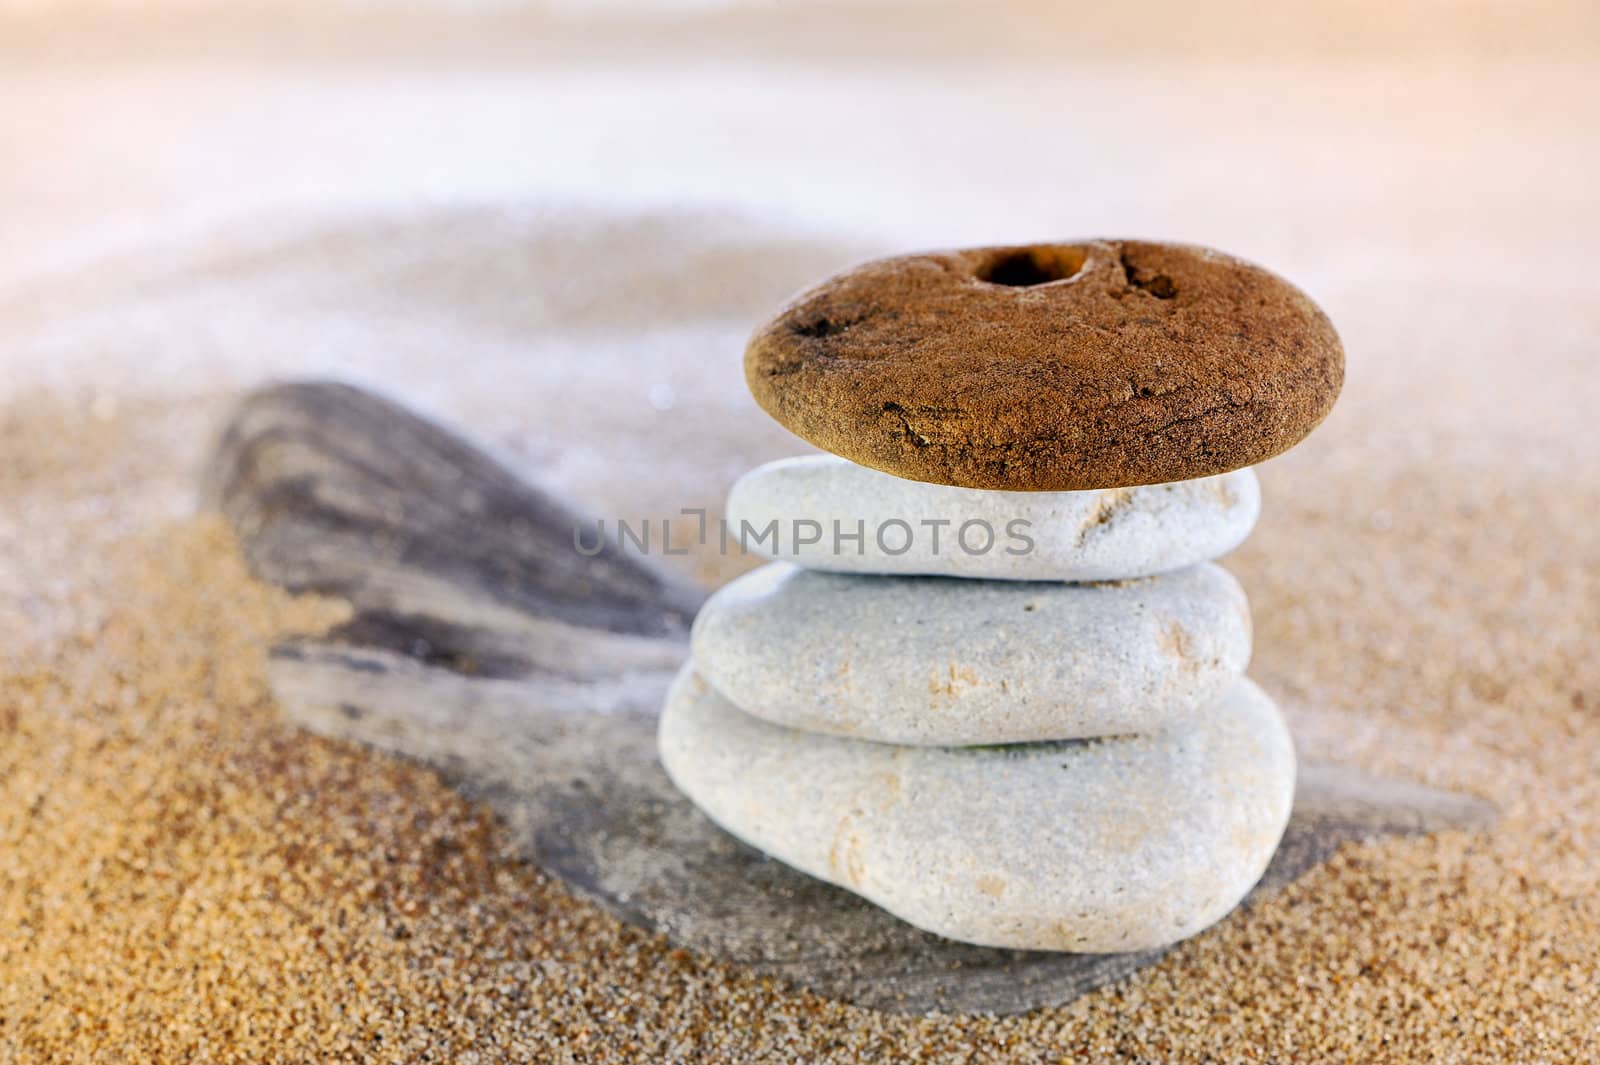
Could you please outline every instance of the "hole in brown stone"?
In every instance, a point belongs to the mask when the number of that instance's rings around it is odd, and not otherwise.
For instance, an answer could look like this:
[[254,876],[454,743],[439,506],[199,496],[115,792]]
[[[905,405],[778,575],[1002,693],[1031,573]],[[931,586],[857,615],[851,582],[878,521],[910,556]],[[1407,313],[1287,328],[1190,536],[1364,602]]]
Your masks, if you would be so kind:
[[979,268],[976,275],[980,281],[1009,287],[1029,287],[1070,279],[1079,273],[1085,265],[1087,254],[1082,248],[1068,246],[1036,246],[1031,248],[1014,249],[1001,252],[992,257]]

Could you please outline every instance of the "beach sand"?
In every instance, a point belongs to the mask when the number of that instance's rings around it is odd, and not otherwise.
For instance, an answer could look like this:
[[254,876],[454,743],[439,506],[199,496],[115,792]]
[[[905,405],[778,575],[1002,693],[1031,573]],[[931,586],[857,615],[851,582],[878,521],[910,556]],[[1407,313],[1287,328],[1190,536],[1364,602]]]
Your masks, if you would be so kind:
[[[859,64],[767,70],[746,99],[724,99],[750,75],[743,57],[662,78],[652,113],[623,63],[422,69],[413,60],[347,73],[212,56],[12,67],[12,84],[36,103],[3,136],[34,165],[0,175],[0,220],[20,235],[0,263],[0,1061],[856,1061],[861,1060],[1582,1061],[1600,1058],[1600,442],[1600,300],[1589,259],[1600,235],[1593,61],[1524,56],[1024,63],[968,70],[959,95],[931,59],[884,75]],[[264,687],[265,652],[275,638],[332,624],[340,604],[291,598],[252,582],[219,520],[193,512],[194,473],[237,390],[278,375],[334,374],[377,385],[468,430],[531,475],[606,515],[655,516],[711,504],[749,464],[801,449],[747,399],[737,367],[743,335],[791,289],[861,256],[904,247],[1101,231],[1159,233],[1212,242],[1281,268],[1327,306],[1349,347],[1349,385],[1333,416],[1306,444],[1261,468],[1265,512],[1255,536],[1226,562],[1252,596],[1256,679],[1283,704],[1301,753],[1487,797],[1504,812],[1493,831],[1353,845],[1303,880],[1183,945],[1156,968],[1064,1007],[1013,1018],[884,1016],[818,999],[619,924],[512,854],[492,818],[416,766],[300,733],[286,723]],[[1090,102],[1062,109],[1049,140],[987,105],[1021,92]],[[766,117],[802,105],[853,150],[821,159],[812,125],[768,126]],[[711,583],[749,563],[704,555],[686,563]],[[869,86],[881,115],[869,129],[850,125]],[[564,102],[588,116],[583,135],[559,121]],[[89,180],[109,163],[126,179]]]

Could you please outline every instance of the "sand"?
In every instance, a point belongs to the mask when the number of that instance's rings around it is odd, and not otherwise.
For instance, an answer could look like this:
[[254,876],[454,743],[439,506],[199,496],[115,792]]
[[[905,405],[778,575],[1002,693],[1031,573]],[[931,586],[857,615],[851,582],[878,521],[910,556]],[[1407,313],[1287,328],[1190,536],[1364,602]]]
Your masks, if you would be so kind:
[[[1593,198],[1595,65],[1564,60],[1451,58],[1195,64],[1173,60],[969,69],[959,98],[940,69],[764,69],[760,93],[729,95],[746,73],[728,65],[663,81],[667,112],[634,114],[633,71],[527,69],[279,74],[244,61],[11,68],[31,101],[0,147],[32,164],[0,173],[0,219],[12,234],[0,265],[0,1061],[1052,1060],[1577,1062],[1600,1058],[1600,657],[1600,444],[1600,311],[1589,263],[1600,220]],[[251,582],[218,522],[191,510],[193,471],[230,394],[268,376],[310,372],[354,375],[459,422],[539,478],[605,512],[633,517],[715,502],[740,470],[799,448],[753,408],[736,370],[742,335],[791,288],[863,254],[950,242],[1109,231],[1208,239],[1281,268],[1325,303],[1350,349],[1349,386],[1333,416],[1306,444],[1262,468],[1264,519],[1229,565],[1251,595],[1257,630],[1253,675],[1283,704],[1302,753],[1485,796],[1505,812],[1493,831],[1355,845],[1291,888],[1191,941],[1154,969],[1068,1006],[1017,1018],[887,1017],[826,1002],[622,926],[514,857],[492,819],[420,768],[296,732],[264,689],[263,658],[274,637],[331,623],[339,604],[295,601]],[[842,169],[806,136],[764,131],[770,108],[853,115],[869,97],[886,119],[832,132],[874,164]],[[1049,144],[980,104],[1053,87],[1100,105],[1064,110]],[[548,92],[582,83],[582,108],[618,141],[562,130]],[[1010,194],[974,200],[1001,160],[1028,148],[1037,165],[1006,171]],[[134,143],[161,144],[120,182],[97,178]],[[272,102],[281,120],[230,140],[234,117]],[[507,148],[511,128],[556,137],[556,156]],[[698,556],[695,573],[722,580],[748,562]],[[600,169],[632,176],[585,197]],[[951,158],[948,130],[962,130],[972,150]]]
[[[1326,515],[1328,485],[1281,474],[1266,480],[1280,510],[1233,564],[1258,598],[1258,675],[1288,701],[1303,748],[1342,748],[1350,760],[1490,796],[1508,812],[1495,832],[1356,846],[1282,895],[1194,940],[1153,971],[1064,1008],[1013,1019],[890,1018],[826,1002],[681,951],[607,917],[510,855],[491,818],[415,767],[298,733],[282,721],[263,685],[264,650],[275,634],[313,630],[342,616],[338,603],[294,600],[250,581],[221,522],[205,517],[119,530],[120,504],[183,464],[151,440],[150,424],[197,416],[145,408],[105,418],[44,400],[7,417],[0,445],[13,460],[0,490],[21,509],[6,530],[7,558],[37,565],[8,609],[61,622],[46,644],[9,657],[0,694],[0,925],[0,1053],[13,1060],[749,1060],[870,1060],[893,1051],[942,1060],[1043,1060],[1076,1051],[1153,1060],[1582,1060],[1595,1054],[1600,907],[1593,894],[1600,740],[1591,715],[1600,680],[1582,641],[1591,636],[1600,564],[1580,517],[1600,503],[1592,482],[1577,501],[1547,489],[1514,506],[1486,481],[1380,494],[1385,518],[1356,527]],[[1462,515],[1495,515],[1498,533],[1464,528]],[[7,631],[28,633],[25,617],[8,616]],[[1326,558],[1315,574],[1292,561]]]

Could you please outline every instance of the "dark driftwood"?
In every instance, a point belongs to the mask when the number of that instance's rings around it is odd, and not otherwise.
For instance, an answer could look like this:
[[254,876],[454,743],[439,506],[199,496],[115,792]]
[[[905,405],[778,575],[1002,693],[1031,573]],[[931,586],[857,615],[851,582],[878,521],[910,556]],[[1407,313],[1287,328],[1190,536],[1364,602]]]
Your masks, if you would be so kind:
[[[614,547],[588,559],[573,548],[574,513],[457,437],[383,399],[345,385],[287,385],[251,395],[235,412],[206,472],[206,500],[230,518],[255,573],[284,587],[344,595],[357,609],[352,621],[323,639],[290,642],[273,650],[273,691],[291,717],[316,732],[363,742],[428,763],[502,816],[523,854],[624,919],[661,932],[682,945],[778,975],[825,995],[882,1009],[1016,1012],[1068,1000],[1154,962],[1162,952],[1097,956],[1003,951],[961,945],[917,931],[857,897],[771,861],[717,829],[672,788],[655,757],[655,718],[666,684],[686,653],[686,631],[702,593]],[[1302,766],[1292,824],[1257,894],[1284,884],[1323,860],[1343,841],[1488,823],[1493,810],[1481,801],[1330,766]]]

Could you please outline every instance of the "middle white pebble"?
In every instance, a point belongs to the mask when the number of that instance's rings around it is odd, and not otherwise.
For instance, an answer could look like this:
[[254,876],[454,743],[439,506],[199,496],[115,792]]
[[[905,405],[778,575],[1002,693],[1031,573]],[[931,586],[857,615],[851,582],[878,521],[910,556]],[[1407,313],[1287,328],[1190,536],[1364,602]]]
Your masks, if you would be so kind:
[[1206,706],[1246,670],[1252,645],[1247,597],[1231,574],[1209,563],[1160,576],[1111,584],[1083,585],[848,575],[809,571],[774,562],[729,583],[711,597],[694,622],[691,649],[697,671],[734,704],[770,722],[808,731],[906,745],[986,745],[1132,734],[1174,725]]

